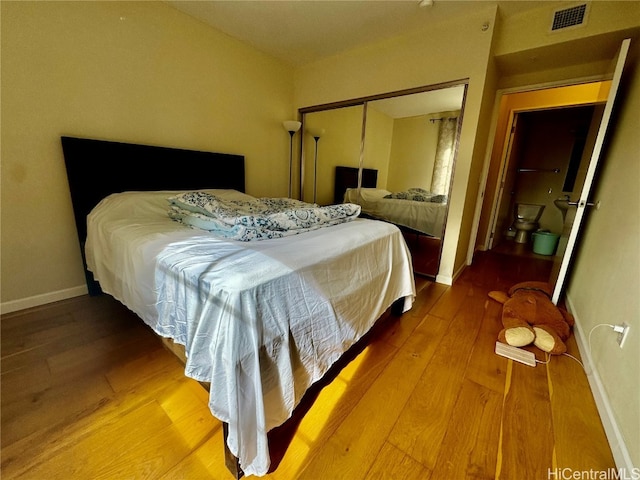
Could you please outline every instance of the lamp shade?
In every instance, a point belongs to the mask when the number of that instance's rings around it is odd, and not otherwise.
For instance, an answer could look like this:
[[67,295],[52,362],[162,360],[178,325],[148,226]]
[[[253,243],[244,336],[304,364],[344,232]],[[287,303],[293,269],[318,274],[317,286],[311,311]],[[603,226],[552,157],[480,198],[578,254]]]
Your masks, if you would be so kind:
[[285,121],[284,120],[283,125],[286,130],[291,133],[297,132],[301,127],[301,122],[297,121]]
[[317,128],[308,128],[310,129],[306,129],[307,133],[313,137],[318,138],[322,137],[325,133],[325,129]]

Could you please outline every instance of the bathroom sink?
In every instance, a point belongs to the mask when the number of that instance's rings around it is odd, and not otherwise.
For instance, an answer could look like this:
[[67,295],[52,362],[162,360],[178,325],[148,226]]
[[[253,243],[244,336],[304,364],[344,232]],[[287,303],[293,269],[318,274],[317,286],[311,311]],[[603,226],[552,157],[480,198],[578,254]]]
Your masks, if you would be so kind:
[[566,198],[559,198],[555,200],[554,199],[554,203],[557,208],[564,212],[568,209],[570,200]]
[[[570,198],[567,194],[567,196],[554,200],[554,203],[557,208],[561,211],[563,222],[565,221],[566,214],[569,207],[571,206],[575,206],[575,203],[571,202]],[[569,203],[574,203],[572,204]]]

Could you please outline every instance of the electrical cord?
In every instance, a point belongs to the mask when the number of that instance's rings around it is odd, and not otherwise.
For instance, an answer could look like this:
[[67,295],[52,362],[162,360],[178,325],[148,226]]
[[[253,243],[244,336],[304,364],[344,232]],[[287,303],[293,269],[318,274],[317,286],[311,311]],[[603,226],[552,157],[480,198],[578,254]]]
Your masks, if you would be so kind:
[[[610,324],[602,323],[603,324],[598,324],[591,328],[588,337],[588,342],[589,354],[592,350],[591,345],[591,337],[596,328],[606,326],[611,328],[618,333],[622,332],[622,327]],[[583,363],[579,359],[572,355],[567,353],[561,354],[570,358],[577,362],[586,372],[586,370]],[[547,365],[551,361],[551,357],[547,352],[546,357],[546,361],[543,361],[536,359],[536,363]]]
[[579,359],[574,356],[567,353],[563,353],[562,355],[566,356],[573,359],[574,360],[582,367],[585,372],[586,372],[584,365]]
[[[603,323],[602,324],[598,324],[591,328],[588,337],[588,344],[589,354],[591,354],[591,337],[596,328],[600,327],[605,326],[612,328],[616,332],[620,333],[623,331],[623,327],[615,325]],[[546,361],[539,360],[535,357],[535,362],[538,364],[549,365],[552,356],[545,352]],[[576,357],[572,355],[567,353],[561,354],[570,358],[577,362],[582,368],[586,372],[584,364]]]
[[[545,353],[546,359],[546,361],[542,361],[537,359],[538,358],[535,359],[536,363],[547,365],[549,364],[552,357],[552,356],[547,353]],[[585,370],[584,364],[577,358],[573,355],[566,353],[561,354],[570,358],[574,360]]]
[[549,364],[550,360],[551,360],[551,356],[546,352],[545,353],[546,361],[542,361],[537,359],[537,358],[535,359],[536,363],[542,364],[545,365]]
[[604,326],[607,326],[615,330],[616,330],[616,326],[611,324],[601,323],[603,324],[598,324],[591,328],[591,329],[588,336],[588,341],[589,353],[591,354],[592,349],[591,346],[591,338],[592,334],[596,328]]

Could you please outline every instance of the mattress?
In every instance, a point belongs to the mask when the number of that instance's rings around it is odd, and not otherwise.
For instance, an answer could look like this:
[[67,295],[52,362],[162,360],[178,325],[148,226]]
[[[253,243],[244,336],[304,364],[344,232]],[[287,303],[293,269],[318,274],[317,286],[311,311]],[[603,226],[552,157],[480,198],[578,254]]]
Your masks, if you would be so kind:
[[[187,376],[211,384],[209,406],[212,414],[229,425],[228,448],[238,459],[246,475],[265,475],[269,468],[267,432],[287,420],[309,386],[320,379],[337,359],[372,327],[375,322],[394,301],[404,298],[404,311],[411,307],[415,294],[410,254],[398,228],[385,222],[360,219],[292,236],[251,242],[242,242],[219,238],[209,232],[188,227],[169,218],[167,198],[177,192],[127,192],[111,195],[100,202],[88,216],[85,252],[88,267],[103,289],[141,317],[156,333],[185,346]],[[231,190],[212,192],[230,199],[249,199],[253,197]]]

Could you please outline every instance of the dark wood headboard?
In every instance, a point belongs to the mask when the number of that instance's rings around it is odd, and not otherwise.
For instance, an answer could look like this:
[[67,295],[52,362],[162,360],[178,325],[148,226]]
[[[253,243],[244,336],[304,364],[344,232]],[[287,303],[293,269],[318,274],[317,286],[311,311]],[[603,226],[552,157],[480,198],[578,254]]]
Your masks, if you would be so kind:
[[[356,167],[336,166],[334,189],[334,203],[338,204],[344,202],[344,195],[348,187],[349,188],[356,188],[358,181],[358,168]],[[378,171],[374,169],[367,169],[363,169],[362,182],[362,187],[367,188],[373,188],[377,187],[377,175]]]
[[[188,190],[209,188],[232,189],[245,192],[245,177],[244,156],[110,141],[63,136],[61,140],[76,225],[84,262],[84,246],[87,232],[86,217],[101,200],[110,194],[128,191]],[[99,287],[89,271],[85,270],[90,294],[99,293]]]

